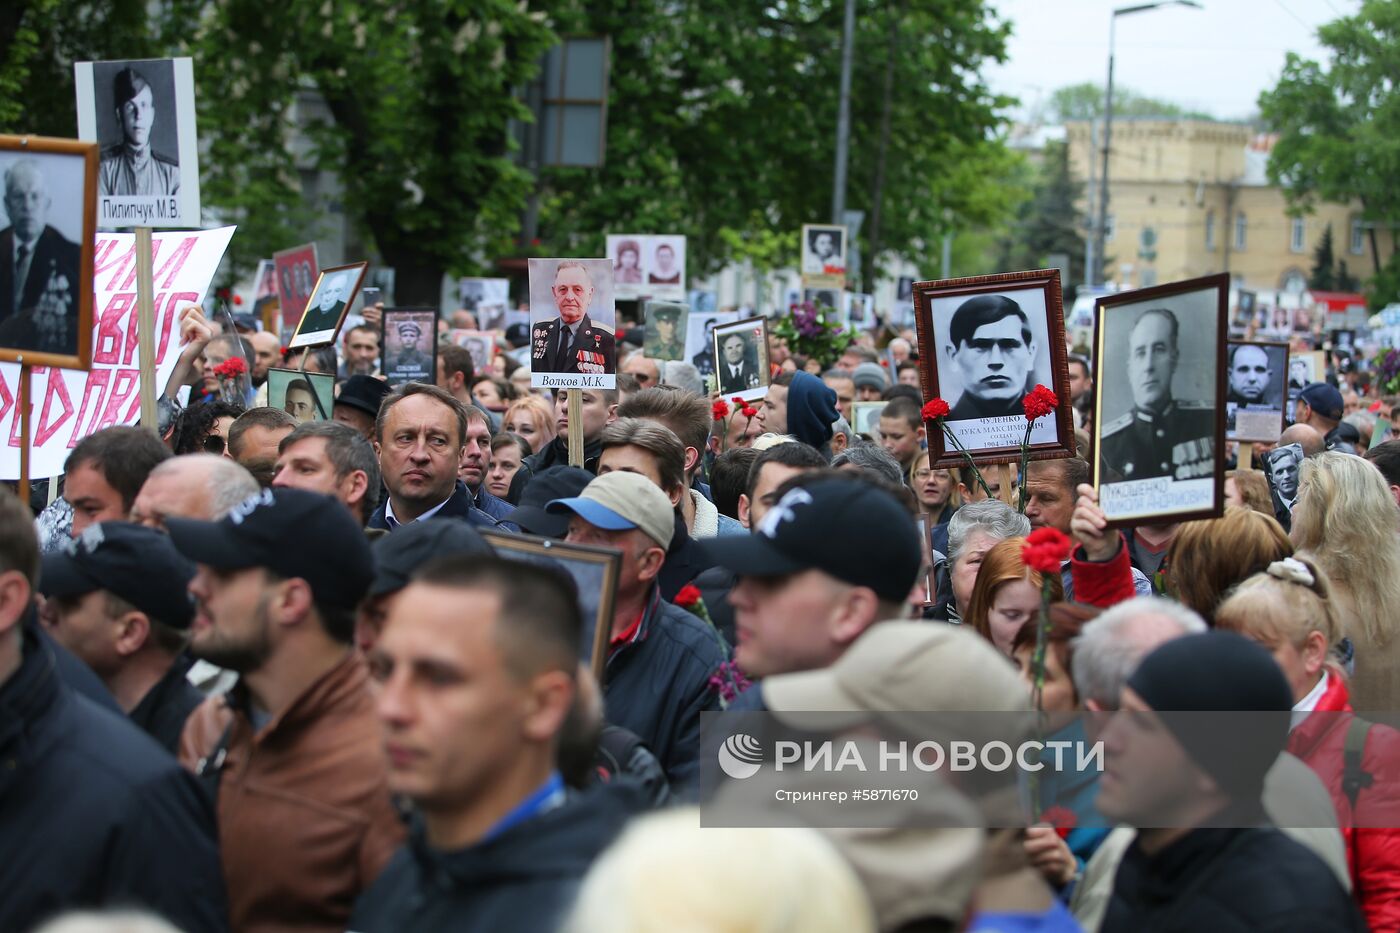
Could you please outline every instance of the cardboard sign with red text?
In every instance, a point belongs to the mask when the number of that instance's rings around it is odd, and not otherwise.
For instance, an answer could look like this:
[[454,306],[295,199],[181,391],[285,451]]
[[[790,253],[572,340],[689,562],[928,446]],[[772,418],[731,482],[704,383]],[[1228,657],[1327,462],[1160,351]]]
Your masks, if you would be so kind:
[[[93,362],[89,372],[33,367],[31,380],[31,478],[42,478],[61,474],[69,452],[84,437],[107,426],[136,424],[139,420],[141,375],[137,347],[137,308],[135,234],[98,233],[94,251]],[[186,305],[202,303],[235,228],[230,226],[211,230],[159,232],[153,234],[156,394],[162,393],[181,351],[177,312]],[[19,364],[0,364],[0,461],[0,479],[17,480],[19,473],[20,420],[17,416]]]

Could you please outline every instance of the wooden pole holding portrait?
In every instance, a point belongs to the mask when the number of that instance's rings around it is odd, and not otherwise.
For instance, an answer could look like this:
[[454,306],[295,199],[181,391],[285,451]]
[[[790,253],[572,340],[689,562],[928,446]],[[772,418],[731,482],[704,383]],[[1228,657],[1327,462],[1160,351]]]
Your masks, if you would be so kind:
[[138,341],[140,419],[142,426],[158,432],[158,419],[156,401],[156,384],[154,287],[152,227],[136,227],[135,232],[137,306],[138,322],[137,331]]
[[566,389],[566,395],[568,428],[567,432],[568,452],[568,462],[570,466],[583,468],[584,464],[584,441],[582,421],[582,391],[578,389]]
[[18,397],[20,424],[20,459],[18,493],[27,507],[29,503],[31,428],[31,368],[21,355],[18,360],[20,367]]

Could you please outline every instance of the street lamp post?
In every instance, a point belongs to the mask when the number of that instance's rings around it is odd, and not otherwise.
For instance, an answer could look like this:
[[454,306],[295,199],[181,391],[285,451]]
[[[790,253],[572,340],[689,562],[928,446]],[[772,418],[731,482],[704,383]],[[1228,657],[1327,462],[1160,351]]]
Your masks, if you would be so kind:
[[1095,225],[1094,284],[1104,284],[1105,244],[1109,190],[1109,158],[1111,146],[1115,30],[1117,17],[1169,6],[1182,6],[1199,9],[1202,5],[1194,0],[1159,0],[1152,2],[1114,9],[1110,18],[1110,33],[1107,80],[1104,109],[1104,126],[1098,209]]

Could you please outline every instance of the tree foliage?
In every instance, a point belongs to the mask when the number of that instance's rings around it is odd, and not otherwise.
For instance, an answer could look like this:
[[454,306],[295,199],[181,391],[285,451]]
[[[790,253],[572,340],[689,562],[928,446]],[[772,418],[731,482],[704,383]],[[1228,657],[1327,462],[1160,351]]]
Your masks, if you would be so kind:
[[[1068,145],[1060,141],[1051,141],[1046,147],[1030,181],[1030,195],[1018,208],[1016,220],[1002,246],[1001,265],[1007,269],[1042,268],[1051,254],[1068,255],[1071,274],[1085,267],[1085,220],[1076,206],[1084,194],[1084,185],[1075,179],[1070,169]],[[1062,283],[1068,292],[1071,281]]]
[[[1098,84],[1086,82],[1063,87],[1052,92],[1045,106],[1045,118],[1052,122],[1080,121],[1103,118],[1104,112],[1104,87]],[[1143,95],[1129,88],[1115,85],[1113,107],[1115,119],[1121,117],[1160,117],[1165,118],[1215,120],[1214,116],[1204,112],[1184,108],[1176,104]]]
[[[1330,68],[1290,53],[1276,87],[1260,95],[1261,114],[1280,133],[1271,153],[1268,170],[1271,180],[1283,187],[1292,209],[1306,212],[1319,200],[1346,204],[1359,201],[1364,219],[1371,222],[1370,247],[1375,268],[1400,267],[1392,239],[1392,255],[1381,257],[1374,225],[1394,227],[1400,220],[1400,189],[1394,182],[1400,175],[1400,90],[1395,81],[1400,72],[1400,5],[1384,0],[1365,0],[1357,13],[1319,28],[1319,41],[1332,52]],[[1382,305],[1396,298],[1394,270],[1373,280],[1372,305]]]

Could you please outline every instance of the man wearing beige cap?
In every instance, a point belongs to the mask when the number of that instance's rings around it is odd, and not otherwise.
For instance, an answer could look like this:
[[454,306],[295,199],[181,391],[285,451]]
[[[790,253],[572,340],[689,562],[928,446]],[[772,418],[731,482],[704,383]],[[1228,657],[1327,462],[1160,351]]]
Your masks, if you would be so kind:
[[566,542],[615,548],[622,553],[604,676],[604,696],[608,721],[635,733],[657,755],[673,787],[689,783],[697,777],[700,712],[719,709],[718,694],[708,682],[729,651],[717,631],[688,612],[662,600],[656,584],[675,528],[673,503],[657,485],[641,474],[617,471],[594,478],[578,497],[554,500],[547,507],[547,512],[570,515]]

